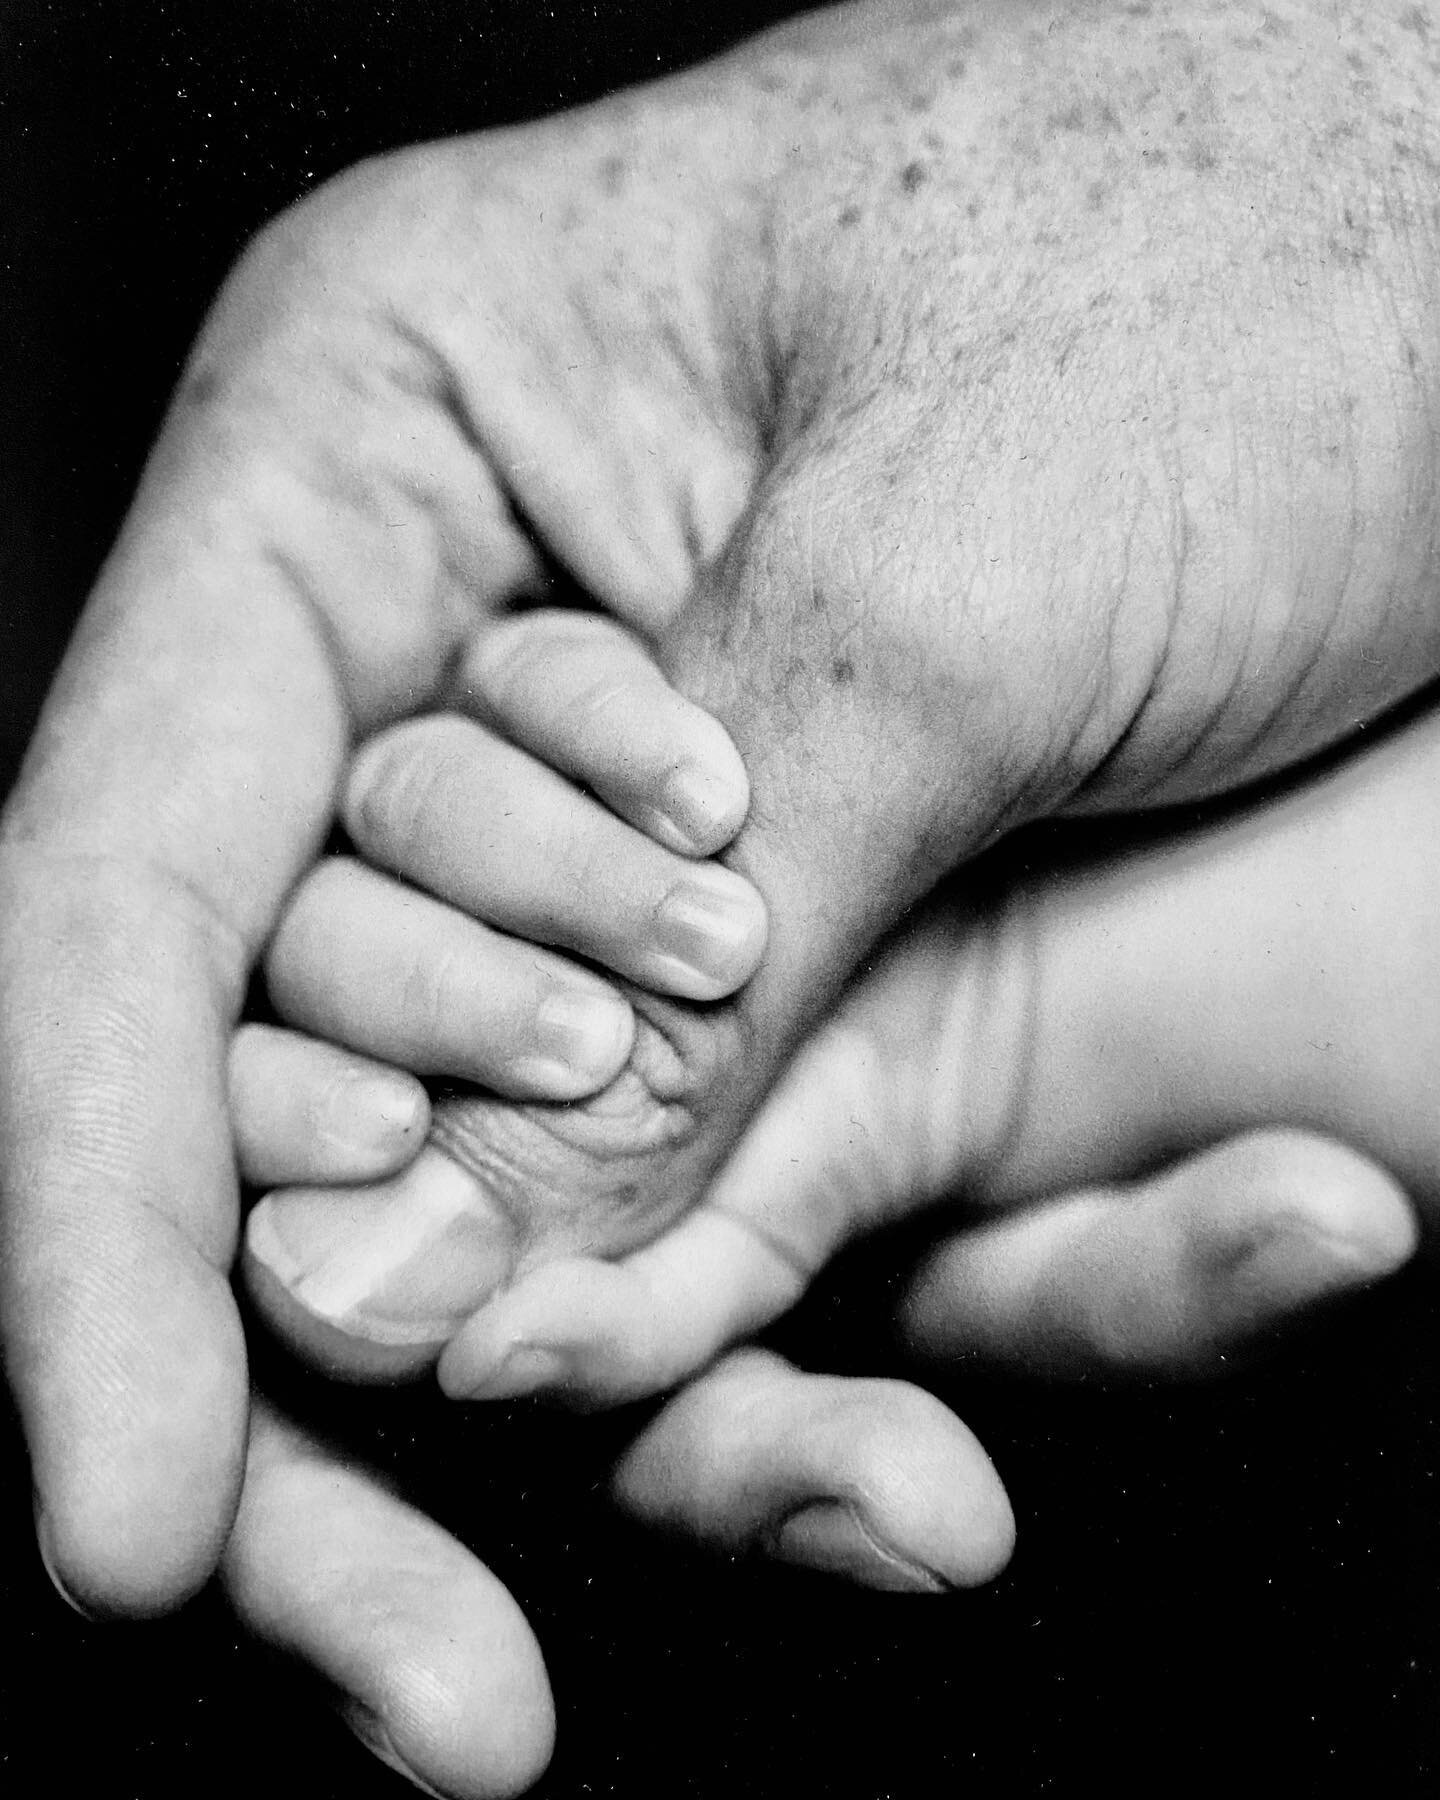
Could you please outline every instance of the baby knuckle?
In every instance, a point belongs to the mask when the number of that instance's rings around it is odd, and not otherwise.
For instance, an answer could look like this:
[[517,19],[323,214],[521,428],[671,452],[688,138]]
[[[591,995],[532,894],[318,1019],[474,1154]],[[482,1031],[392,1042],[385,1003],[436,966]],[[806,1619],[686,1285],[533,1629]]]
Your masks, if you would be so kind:
[[583,738],[625,741],[636,739],[637,718],[646,716],[639,712],[640,700],[633,682],[613,673],[595,673],[581,678],[577,684],[572,704],[578,729]]
[[528,694],[538,678],[542,680],[553,666],[556,650],[551,632],[538,627],[532,618],[503,623],[480,637],[467,658],[466,682],[472,696],[479,704],[503,710]]
[[595,680],[606,681],[617,657],[629,643],[628,634],[609,621],[578,614],[542,611],[504,622],[482,636],[472,651],[465,673],[477,700],[501,710],[528,703],[538,691],[552,697],[558,688],[569,700]]
[[428,845],[443,840],[459,804],[462,756],[459,746],[450,741],[445,721],[437,720],[403,726],[374,740],[358,754],[346,798],[346,821],[354,836],[372,850],[395,860],[405,860]]
[[437,948],[407,965],[400,978],[398,999],[400,1012],[408,1028],[405,1035],[415,1043],[428,1044],[434,1053],[442,1054],[456,1038],[466,1036],[458,1027],[465,1010],[465,998],[473,989],[472,973],[465,960],[452,948]]

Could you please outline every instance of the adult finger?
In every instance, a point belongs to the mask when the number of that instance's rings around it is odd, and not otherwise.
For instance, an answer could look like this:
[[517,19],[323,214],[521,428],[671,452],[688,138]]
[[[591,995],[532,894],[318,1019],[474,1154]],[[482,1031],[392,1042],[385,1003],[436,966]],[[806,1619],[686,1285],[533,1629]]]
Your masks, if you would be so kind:
[[[937,1098],[950,1133],[986,1129],[982,1108],[955,1108],[951,1047],[935,1034],[952,1010],[939,1000],[955,954],[942,925],[939,945],[920,937],[874,971],[874,1018],[856,1019],[853,1005],[805,1046],[703,1202],[650,1244],[612,1263],[582,1253],[588,1216],[580,1214],[569,1251],[518,1268],[524,1249],[510,1214],[448,1149],[447,1121],[408,1170],[371,1190],[292,1189],[267,1197],[248,1220],[245,1267],[252,1294],[271,1325],[300,1352],[334,1373],[364,1380],[415,1375],[439,1360],[442,1385],[453,1397],[512,1397],[557,1385],[600,1404],[654,1392],[698,1369],[729,1341],[754,1331],[787,1308],[841,1242],[917,1199],[937,1196],[915,1159],[930,1157],[937,1134],[916,1124]],[[546,1193],[544,1169],[526,1196]],[[494,1296],[477,1312],[476,1296]]]
[[561,1258],[532,1268],[440,1343],[438,1373],[444,1392],[458,1400],[511,1399],[547,1390],[578,1406],[612,1405],[638,1399],[680,1383],[724,1349],[764,1328],[799,1299],[814,1271],[803,1269],[747,1221],[705,1204],[651,1245],[614,1262],[582,1257]]
[[345,734],[338,695],[311,626],[275,591],[238,597],[233,631],[221,595],[136,552],[115,566],[50,704],[25,777],[7,816],[0,882],[0,1052],[7,1075],[0,1103],[6,1357],[26,1425],[51,1565],[90,1608],[132,1610],[171,1603],[206,1577],[227,1531],[240,1469],[245,1388],[243,1349],[226,1279],[237,1219],[224,1086],[225,1049],[266,912],[313,843]]
[[431,1141],[397,1176],[369,1186],[285,1187],[264,1196],[247,1217],[242,1265],[251,1299],[272,1333],[307,1360],[336,1378],[365,1382],[409,1380],[431,1369],[449,1337],[474,1307],[474,1294],[491,1292],[510,1271],[515,1251],[515,1227],[500,1207],[475,1193],[475,1183]]
[[460,1544],[365,1473],[339,1460],[262,1402],[256,1402],[241,1505],[221,1565],[221,1578],[242,1623],[257,1636],[298,1657],[332,1684],[341,1713],[367,1747],[421,1790],[453,1800],[488,1800],[521,1793],[539,1777],[553,1748],[554,1709],[539,1648],[519,1609],[500,1583]]
[[1400,1268],[1416,1247],[1418,1226],[1404,1194],[1387,1172],[1365,1156],[1305,1131],[1263,1131],[1243,1135],[1133,1184],[1088,1189],[948,1239],[929,1255],[900,1308],[903,1331],[912,1349],[935,1362],[973,1356],[1018,1370],[1063,1376],[1211,1375],[1252,1353],[1324,1304],[1358,1292]]
[[[976,1355],[1021,1372],[1079,1377],[1218,1373],[1325,1304],[1360,1291],[1401,1268],[1417,1243],[1414,1216],[1399,1185],[1372,1161],[1310,1133],[1256,1132],[1214,1148],[1154,1177],[1041,1202],[1018,1214],[949,1236],[928,1261],[905,1303],[903,1324],[914,1349],[934,1360]],[[755,1220],[706,1206],[656,1243],[616,1263],[570,1258],[534,1269],[462,1327],[440,1357],[441,1384],[456,1399],[510,1398],[547,1389],[577,1405],[611,1405],[679,1383],[723,1349],[769,1324],[800,1297],[813,1271],[793,1260]]]
[[228,1056],[228,1096],[241,1179],[258,1186],[287,1182],[334,1182],[374,1180],[397,1171],[416,1154],[428,1127],[429,1102],[423,1085],[406,1071],[360,1057],[329,1043],[269,1026],[248,1023],[233,1035]]
[[728,1344],[751,1335],[791,1306],[834,1253],[853,1237],[952,1192],[951,1177],[985,1143],[1002,1108],[985,1102],[963,1072],[970,1061],[997,1074],[1004,1069],[1001,1039],[968,1002],[969,988],[947,919],[937,913],[922,930],[896,946],[795,1058],[700,1204],[654,1241],[613,1262],[575,1255],[528,1268],[455,1330],[438,1363],[441,1384],[453,1398],[497,1399],[552,1388],[580,1403],[607,1404],[659,1391],[700,1368]]
[[803,1374],[769,1352],[753,1349],[735,1353],[687,1387],[636,1440],[616,1467],[612,1487],[622,1505],[648,1523],[689,1534],[733,1554],[758,1549],[785,1561],[839,1575],[866,1586],[900,1592],[938,1593],[987,1581],[1004,1568],[1014,1544],[1014,1520],[1003,1488],[977,1440],[938,1400],[906,1383],[875,1380],[847,1380]]
[[[552,1389],[581,1404],[610,1404],[667,1388],[789,1308],[836,1249],[869,1228],[965,1189],[965,1171],[985,1171],[1017,1067],[1002,1020],[1025,1012],[1006,1000],[1004,963],[990,965],[982,982],[949,922],[938,913],[890,954],[797,1058],[700,1207],[651,1244],[615,1262],[573,1256],[527,1270],[458,1329],[439,1360],[441,1383],[454,1398],[499,1398]],[[1328,1295],[1357,1289],[1398,1267],[1413,1249],[1415,1226],[1405,1195],[1377,1165],[1309,1132],[1254,1132],[1159,1177],[1099,1190],[955,1237],[947,1255],[975,1286],[952,1306],[958,1349],[971,1316],[997,1355],[1012,1332],[1016,1365],[1055,1367],[1060,1316],[1074,1314],[1069,1354],[1074,1368],[1215,1368],[1272,1327]],[[1073,1235],[1091,1244],[1088,1256],[1041,1253]],[[1148,1298],[1148,1308],[1130,1307],[1127,1339],[1115,1326],[1127,1293]]]
[[497,585],[520,577],[524,542],[453,417],[417,373],[419,354],[383,321],[361,278],[330,284],[304,222],[290,221],[263,240],[218,305],[49,703],[5,821],[0,860],[0,1187],[4,1193],[2,1314],[8,1364],[26,1427],[52,1567],[91,1609],[146,1610],[171,1604],[207,1577],[228,1531],[241,1473],[246,1388],[240,1331],[226,1277],[238,1223],[225,1097],[225,1052],[252,963],[286,893],[321,843],[350,734],[421,703],[435,688],[477,604],[457,565],[487,568]]

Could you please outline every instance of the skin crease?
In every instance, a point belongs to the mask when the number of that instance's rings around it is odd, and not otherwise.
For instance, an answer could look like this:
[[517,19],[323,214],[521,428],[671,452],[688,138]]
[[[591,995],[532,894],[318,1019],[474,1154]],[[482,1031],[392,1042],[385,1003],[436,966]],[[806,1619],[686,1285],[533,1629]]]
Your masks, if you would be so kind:
[[[656,632],[682,602],[689,554],[714,551],[742,510],[762,431],[710,429],[736,414],[696,393],[766,394],[776,355],[755,356],[743,330],[693,340],[685,379],[656,350],[668,312],[705,324],[710,314],[682,280],[660,305],[655,248],[708,241],[707,206],[733,232],[716,281],[744,309],[769,290],[750,203],[762,175],[725,186],[736,166],[786,167],[801,83],[765,87],[697,76],[692,96],[719,84],[705,139],[692,102],[661,163],[681,214],[630,197],[630,268],[619,292],[654,299],[643,323],[612,331],[614,381],[568,327],[535,220],[597,205],[604,181],[582,182],[558,150],[570,123],[376,164],[328,190],[258,243],[230,285],[48,714],[0,844],[0,1178],[5,1193],[2,1315],[56,1568],[90,1607],[145,1612],[172,1604],[205,1578],[230,1525],[243,1457],[243,1353],[224,1279],[236,1226],[222,1075],[225,1037],[282,898],[323,841],[347,745],[374,725],[433,703],[458,639],[538,576],[523,536],[508,529],[491,465],[603,601]],[[456,1662],[447,1614],[425,1616],[427,1586],[379,1565],[416,1520],[356,1506],[338,1463],[326,1482],[297,1469],[307,1509],[331,1508],[332,1530],[283,1503],[290,1464],[271,1443],[270,1474],[229,1537],[228,1575],[247,1624],[349,1680],[377,1712],[396,1670],[354,1671],[381,1647],[347,1638],[344,1609],[373,1577],[443,1672]],[[1368,141],[1326,164],[1326,181],[1423,162],[1428,50],[1389,10],[1314,17],[1300,8],[1278,10],[1312,58],[1317,80],[1368,82],[1291,121],[1298,142],[1326,112]],[[514,280],[507,355],[534,337],[532,363],[579,397],[542,418],[531,387],[506,439],[500,365],[479,327],[470,332],[472,384],[495,389],[482,456],[466,434],[474,417],[433,405],[435,365],[417,334],[431,313],[393,278],[400,263],[444,301],[438,263],[464,259],[450,221],[474,224],[480,187],[491,195],[504,269],[472,259],[468,292]],[[307,1542],[339,1544],[346,1529],[370,1542],[337,1619],[305,1584]],[[1297,49],[1279,55],[1251,9],[1229,8],[1237,34],[1263,63],[1266,120],[1285,114]],[[1374,294],[1408,313],[1429,293],[1422,213],[1408,273],[1386,268],[1384,234],[1370,269]],[[454,1721],[411,1715],[388,1736],[440,1786]],[[529,1696],[530,1744],[513,1739],[499,1779],[509,1792],[539,1772],[549,1700]],[[586,130],[626,153],[648,100],[590,115]],[[1122,39],[1124,55],[1151,53],[1150,22],[1118,11],[1083,26]],[[434,1527],[419,1554],[453,1591],[454,1545]],[[528,171],[507,198],[499,192],[502,146]],[[845,28],[814,20],[818,63],[827,33],[861,42],[864,16]],[[1382,656],[1374,684],[1385,693],[1409,684]],[[673,1440],[658,1460],[677,1480],[688,1458]],[[789,790],[772,775],[764,808],[780,817]],[[1425,385],[1431,343],[1416,338],[1416,382]],[[932,195],[902,164],[901,194]],[[1401,571],[1394,618],[1415,584]],[[725,1438],[733,1476],[744,1436]],[[1312,337],[1330,345],[1319,301]],[[1199,12],[1167,9],[1188,30]],[[480,1777],[454,1791],[497,1791]],[[294,1460],[326,1462],[314,1444]]]
[[[1336,1274],[1375,1278],[1406,1258],[1416,1239],[1403,1191],[1433,1234],[1440,1168],[1433,1100],[1439,967],[1430,928],[1440,853],[1436,808],[1440,719],[1432,712],[1287,794],[1208,825],[1052,867],[1036,842],[976,874],[978,904],[953,890],[916,916],[797,1056],[699,1209],[664,1239],[617,1263],[551,1263],[481,1314],[447,1348],[440,1373],[450,1393],[486,1395],[509,1343],[548,1346],[569,1399],[605,1404],[662,1389],[787,1309],[843,1243],[940,1202],[962,1200],[973,1224],[929,1257],[901,1307],[910,1346],[947,1367],[965,1355],[1063,1374],[1213,1370],[1213,1352],[1271,1324],[1287,1280],[1302,1289],[1315,1271],[1308,1245],[1329,1243]],[[1375,1202],[1363,1219],[1352,1196],[1367,1184]]]
[[[696,76],[559,121],[369,164],[281,220],[249,252],[222,296],[54,693],[4,824],[0,952],[5,1335],[56,1564],[92,1606],[147,1611],[193,1591],[220,1554],[242,1475],[244,1352],[226,1279],[237,1227],[220,1049],[283,899],[324,842],[351,743],[441,700],[454,656],[495,611],[538,590],[542,568],[506,497],[598,602],[658,641],[675,680],[732,726],[757,799],[733,859],[766,892],[776,924],[770,961],[741,1004],[703,1015],[656,1005],[610,1102],[568,1111],[558,1135],[534,1113],[477,1116],[555,1163],[554,1237],[635,1241],[692,1198],[783,1054],[876,932],[947,864],[1027,814],[1086,795],[1113,805],[1224,784],[1340,732],[1432,673],[1433,285],[1428,49],[1389,9],[1275,8],[1293,35],[1282,43],[1237,7],[1157,9],[1143,34],[1121,10],[1054,7],[826,15]],[[1148,168],[1144,126],[1224,113],[1207,154]],[[1077,85],[1113,87],[1121,133],[1067,131]],[[1057,193],[1088,158],[1106,202],[1067,238]],[[1124,272],[1120,306],[1096,306],[1100,270]],[[938,456],[957,471],[958,498],[931,476]]]
[[[416,289],[401,300],[435,375],[544,538],[606,607],[654,638],[669,674],[731,730],[753,779],[752,815],[727,858],[766,895],[773,927],[765,965],[737,1001],[701,1013],[632,994],[641,1021],[630,1065],[598,1100],[562,1111],[476,1100],[441,1106],[436,1140],[404,1182],[326,1225],[304,1195],[265,1215],[278,1235],[251,1238],[256,1289],[281,1330],[343,1364],[344,1344],[315,1341],[286,1287],[327,1264],[327,1244],[392,1230],[433,1191],[463,1211],[472,1298],[546,1257],[640,1243],[691,1204],[790,1050],[876,937],[945,870],[1017,824],[1046,813],[1124,809],[1221,791],[1312,752],[1411,691],[1440,667],[1440,623],[1429,600],[1436,556],[1430,54],[1394,9],[1331,13],[1179,5],[1150,9],[1144,33],[1117,7],[904,8],[887,24],[863,7],[796,23],[712,68],[530,132],[440,151],[368,182],[448,179],[470,246],[493,217],[544,217],[512,253],[511,292],[455,251],[456,232],[427,222]],[[353,833],[382,864],[400,834],[444,838],[450,821],[413,800],[425,726],[398,743]],[[565,450],[585,472],[571,493],[552,478]],[[625,421],[621,443],[595,433],[600,419]]]

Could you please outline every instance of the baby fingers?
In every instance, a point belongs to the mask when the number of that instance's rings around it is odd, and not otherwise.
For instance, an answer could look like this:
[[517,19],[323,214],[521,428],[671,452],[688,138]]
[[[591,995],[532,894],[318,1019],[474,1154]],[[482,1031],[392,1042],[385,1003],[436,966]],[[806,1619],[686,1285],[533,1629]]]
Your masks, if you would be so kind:
[[429,1124],[429,1104],[425,1090],[413,1076],[294,1033],[260,1025],[244,1025],[232,1037],[228,1063],[229,1098],[238,1165],[243,1179],[257,1186],[296,1182],[350,1182],[375,1180],[401,1169],[419,1149]]
[[355,759],[344,805],[346,827],[363,855],[495,928],[579,954],[654,991],[697,1000],[719,999],[744,984],[759,963],[766,935],[765,905],[751,884],[718,864],[692,862],[643,836],[547,766],[469,720],[443,715],[399,725],[369,741]]
[[565,959],[499,933],[348,858],[321,862],[296,892],[271,945],[265,968],[272,1001],[290,1024],[419,1072],[467,1079],[515,1099],[567,1100],[596,1092],[624,1065],[635,1026],[629,1005],[601,980]]
[[748,809],[748,779],[738,753],[719,722],[672,689],[640,641],[611,619],[573,611],[541,610],[506,621],[479,636],[461,674],[464,707],[542,761],[588,786],[625,820],[672,849],[691,856],[712,856],[734,837]]

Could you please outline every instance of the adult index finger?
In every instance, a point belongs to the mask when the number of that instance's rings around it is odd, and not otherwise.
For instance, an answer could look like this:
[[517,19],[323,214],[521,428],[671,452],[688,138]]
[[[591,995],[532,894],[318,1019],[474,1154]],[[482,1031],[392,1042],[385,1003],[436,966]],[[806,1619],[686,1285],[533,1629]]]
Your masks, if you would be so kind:
[[498,1800],[527,1790],[542,1772],[554,1743],[554,1711],[540,1650],[516,1603],[491,1573],[439,1526],[389,1492],[380,1481],[313,1438],[261,1399],[256,1406],[241,1509],[220,1573],[241,1625],[309,1666],[331,1686],[342,1714],[368,1749],[422,1791],[463,1800]]
[[[258,246],[222,296],[47,706],[0,835],[0,1190],[3,1194],[3,1331],[30,1445],[47,1552],[60,1581],[89,1609],[143,1612],[174,1603],[209,1574],[233,1514],[243,1450],[245,1383],[241,1337],[226,1279],[237,1223],[224,1090],[225,1047],[251,968],[284,894],[316,850],[328,824],[341,760],[354,729],[425,703],[476,604],[475,568],[509,579],[526,555],[461,430],[414,370],[417,355],[356,288],[305,271],[293,220]],[[448,508],[464,492],[468,530],[456,536]]]

